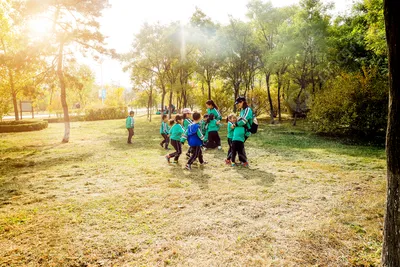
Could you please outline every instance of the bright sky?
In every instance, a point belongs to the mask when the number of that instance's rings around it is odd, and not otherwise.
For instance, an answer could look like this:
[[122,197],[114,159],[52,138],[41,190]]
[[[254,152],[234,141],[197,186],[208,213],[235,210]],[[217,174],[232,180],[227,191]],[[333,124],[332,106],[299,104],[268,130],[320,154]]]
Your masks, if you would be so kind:
[[[236,18],[240,18],[244,19],[247,10],[246,6],[249,0],[109,0],[111,7],[103,12],[103,17],[100,21],[103,33],[108,37],[107,41],[110,48],[114,48],[121,53],[129,51],[133,40],[134,34],[138,33],[144,22],[154,23],[158,21],[166,24],[172,21],[182,21],[186,23],[194,12],[196,7],[200,8],[205,14],[214,20],[224,24],[228,22],[228,16],[231,15]],[[92,68],[96,75],[96,82],[105,84],[113,82],[122,86],[127,87],[131,87],[129,74],[122,71],[122,66],[119,62],[109,59],[105,59],[102,64],[92,64]],[[334,13],[342,13],[350,10],[354,0],[322,0],[325,2],[333,2],[335,5]],[[272,4],[277,7],[299,3],[299,0],[271,0]]]

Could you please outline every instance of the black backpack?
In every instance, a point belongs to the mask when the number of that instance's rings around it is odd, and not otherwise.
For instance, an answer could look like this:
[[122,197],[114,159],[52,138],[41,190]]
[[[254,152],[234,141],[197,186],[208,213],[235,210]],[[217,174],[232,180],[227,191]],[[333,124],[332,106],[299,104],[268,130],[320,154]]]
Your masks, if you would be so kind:
[[257,133],[258,127],[258,121],[256,117],[254,117],[253,120],[253,122],[250,127],[249,131],[253,134]]

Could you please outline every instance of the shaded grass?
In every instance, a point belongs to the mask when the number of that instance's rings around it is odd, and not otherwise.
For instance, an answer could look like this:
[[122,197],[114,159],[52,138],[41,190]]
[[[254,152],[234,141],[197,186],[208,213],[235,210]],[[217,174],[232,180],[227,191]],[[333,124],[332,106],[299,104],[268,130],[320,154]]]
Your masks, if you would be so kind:
[[[129,265],[140,266],[182,265],[187,266],[374,266],[379,265],[385,189],[385,156],[383,148],[361,145],[350,145],[336,139],[326,139],[308,132],[303,124],[293,129],[287,122],[280,125],[260,125],[260,131],[246,142],[246,149],[251,165],[250,169],[229,167],[223,164],[226,151],[208,150],[203,154],[209,164],[203,168],[196,164],[191,172],[183,169],[186,159],[182,155],[177,165],[168,165],[163,157],[167,152],[158,146],[160,139],[158,121],[150,123],[138,117],[132,146],[126,144],[127,133],[123,120],[72,123],[71,143],[60,144],[64,124],[50,124],[48,129],[35,133],[0,134],[0,265],[91,266]],[[220,134],[224,142],[226,134],[225,125]]]

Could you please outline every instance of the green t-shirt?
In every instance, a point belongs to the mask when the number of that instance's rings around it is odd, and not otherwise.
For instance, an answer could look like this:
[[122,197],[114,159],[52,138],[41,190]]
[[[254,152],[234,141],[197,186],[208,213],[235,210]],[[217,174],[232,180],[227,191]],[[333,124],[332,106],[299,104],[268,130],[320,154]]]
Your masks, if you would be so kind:
[[127,129],[134,128],[134,118],[132,116],[128,116],[126,119],[126,127]]
[[215,120],[211,120],[208,124],[207,131],[209,132],[213,131],[217,131],[221,128],[220,127],[217,123],[217,120],[213,119]]
[[186,118],[183,122],[183,126],[184,130],[187,130],[188,126],[192,124],[194,122],[192,120],[187,118],[187,120]]
[[167,122],[162,121],[160,128],[160,134],[169,134],[169,126]]
[[182,135],[185,131],[181,124],[175,123],[171,128],[169,132],[171,140],[180,141],[182,136]]
[[220,113],[217,109],[213,108],[211,109],[207,109],[207,114],[210,114],[208,115],[212,114],[214,115],[214,119],[217,121],[219,121],[223,118],[222,117]]
[[236,126],[233,130],[233,134],[232,141],[238,141],[245,142],[245,132],[246,132],[244,127]]
[[229,121],[228,123],[227,130],[227,138],[232,139],[233,137],[234,127],[232,130],[233,123]]
[[[246,108],[240,111],[240,115],[238,119],[237,124],[240,127],[245,127],[249,130],[253,122],[253,112],[251,108],[249,107]],[[250,131],[246,131],[245,134],[247,137],[251,135]]]

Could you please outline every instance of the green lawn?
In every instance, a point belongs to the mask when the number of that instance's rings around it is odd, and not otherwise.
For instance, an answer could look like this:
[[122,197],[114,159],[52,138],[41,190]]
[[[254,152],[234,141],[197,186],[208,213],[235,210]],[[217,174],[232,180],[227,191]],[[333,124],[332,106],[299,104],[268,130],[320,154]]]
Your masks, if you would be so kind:
[[251,137],[246,144],[250,169],[223,165],[226,152],[226,130],[222,130],[223,151],[205,151],[205,159],[211,163],[203,168],[194,165],[192,172],[183,169],[187,159],[182,155],[179,165],[168,165],[164,157],[166,153],[159,145],[160,140],[158,119],[151,123],[140,117],[136,119],[135,134],[132,145],[126,144],[127,133],[124,120],[71,123],[71,143],[61,144],[64,124],[49,124],[49,128],[38,132],[0,134],[0,266],[219,266],[378,266],[380,259],[385,192],[385,154],[383,148],[344,144],[338,140],[326,139],[310,134],[301,126],[294,128],[287,123],[280,125],[260,125],[259,133]]

